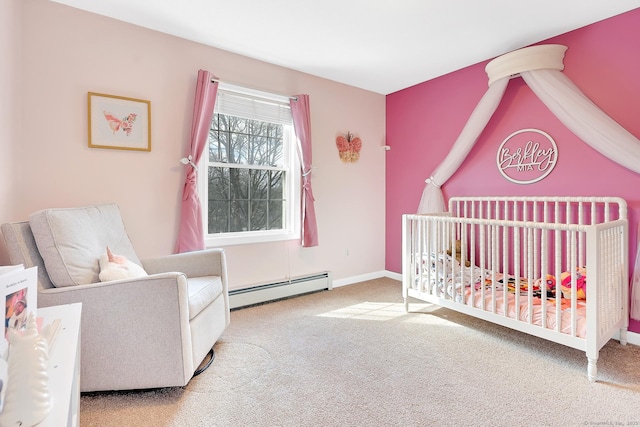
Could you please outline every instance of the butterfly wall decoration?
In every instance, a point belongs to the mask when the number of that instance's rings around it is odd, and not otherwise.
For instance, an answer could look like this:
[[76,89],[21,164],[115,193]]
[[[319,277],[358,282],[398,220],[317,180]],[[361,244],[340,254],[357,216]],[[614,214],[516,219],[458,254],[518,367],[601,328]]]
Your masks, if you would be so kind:
[[128,136],[130,135],[133,129],[133,125],[135,120],[136,120],[137,114],[131,113],[122,119],[120,119],[113,114],[106,111],[102,111],[108,123],[110,128],[113,132],[114,136],[118,130],[122,130]]
[[347,163],[354,163],[358,161],[360,156],[360,151],[362,147],[362,140],[358,137],[354,137],[352,133],[348,132],[346,136],[340,134],[336,139],[336,145],[338,149],[340,158],[342,162]]

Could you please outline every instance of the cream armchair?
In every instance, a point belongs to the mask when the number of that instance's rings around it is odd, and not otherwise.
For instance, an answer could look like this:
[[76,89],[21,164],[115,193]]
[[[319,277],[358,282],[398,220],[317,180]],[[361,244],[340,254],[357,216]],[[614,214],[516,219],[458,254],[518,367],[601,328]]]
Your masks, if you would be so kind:
[[[73,209],[50,209],[32,214],[28,221],[3,224],[1,228],[11,263],[38,267],[38,307],[82,302],[81,333],[81,365],[80,388],[82,392],[109,390],[139,389],[186,385],[206,358],[230,322],[225,252],[220,248],[173,255],[141,261],[137,258],[126,232],[117,205],[111,204]],[[149,276],[100,283],[98,259],[107,247],[142,266]]]

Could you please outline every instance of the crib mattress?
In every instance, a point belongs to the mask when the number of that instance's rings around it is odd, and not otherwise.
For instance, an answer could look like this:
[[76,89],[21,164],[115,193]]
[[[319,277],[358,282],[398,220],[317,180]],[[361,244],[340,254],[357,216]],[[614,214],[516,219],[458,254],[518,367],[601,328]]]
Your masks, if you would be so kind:
[[[556,330],[557,322],[557,315],[556,300],[551,298],[543,300],[538,297],[531,297],[532,304],[530,308],[527,295],[517,295],[507,292],[507,317],[516,319],[516,314],[519,320],[549,329]],[[586,303],[581,300],[576,301],[576,308],[572,309],[570,300],[561,299],[560,314],[560,332],[584,338],[586,334]],[[485,293],[484,299],[480,292],[476,291],[472,298],[470,290],[466,289],[465,303],[484,310],[493,312],[493,305],[494,297],[491,291]],[[495,314],[504,315],[504,292],[496,289],[495,296]],[[543,302],[546,306],[546,313],[543,309]],[[518,305],[516,307],[516,298],[519,298]],[[547,320],[543,326],[543,319]],[[573,329],[575,323],[575,335]]]
[[[422,264],[425,269],[422,276],[423,288],[428,288],[428,292],[437,296],[445,296],[458,302],[499,315],[505,315],[505,295],[506,299],[506,317],[518,320],[552,330],[558,330],[563,333],[582,338],[586,337],[586,301],[577,299],[573,307],[571,299],[560,298],[560,316],[557,315],[558,309],[556,298],[543,298],[533,295],[529,296],[527,292],[518,293],[512,289],[505,292],[504,288],[505,284],[501,281],[493,281],[497,277],[502,277],[502,274],[493,274],[487,270],[483,270],[476,266],[462,268],[458,262],[445,253],[437,256],[432,255],[431,257],[425,256]],[[425,271],[431,266],[430,274]],[[559,318],[560,328],[556,329]],[[425,262],[428,258],[432,262]]]

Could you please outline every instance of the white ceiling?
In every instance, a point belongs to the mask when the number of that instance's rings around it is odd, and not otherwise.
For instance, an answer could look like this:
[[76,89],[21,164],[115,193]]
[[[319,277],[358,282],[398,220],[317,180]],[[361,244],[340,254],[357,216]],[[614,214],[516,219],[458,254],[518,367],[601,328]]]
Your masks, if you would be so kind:
[[382,94],[388,94],[505,53],[640,7],[640,0],[340,0],[52,0],[57,2],[225,50]]

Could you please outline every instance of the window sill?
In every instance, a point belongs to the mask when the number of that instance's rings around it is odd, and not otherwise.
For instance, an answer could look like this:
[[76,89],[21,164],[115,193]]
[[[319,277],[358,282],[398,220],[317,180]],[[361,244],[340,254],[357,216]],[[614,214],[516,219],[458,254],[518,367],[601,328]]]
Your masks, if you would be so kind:
[[205,246],[209,248],[213,247],[230,246],[234,245],[253,244],[274,242],[300,239],[299,233],[287,232],[277,231],[279,232],[270,232],[241,233],[228,233],[223,236],[210,235],[205,237]]

